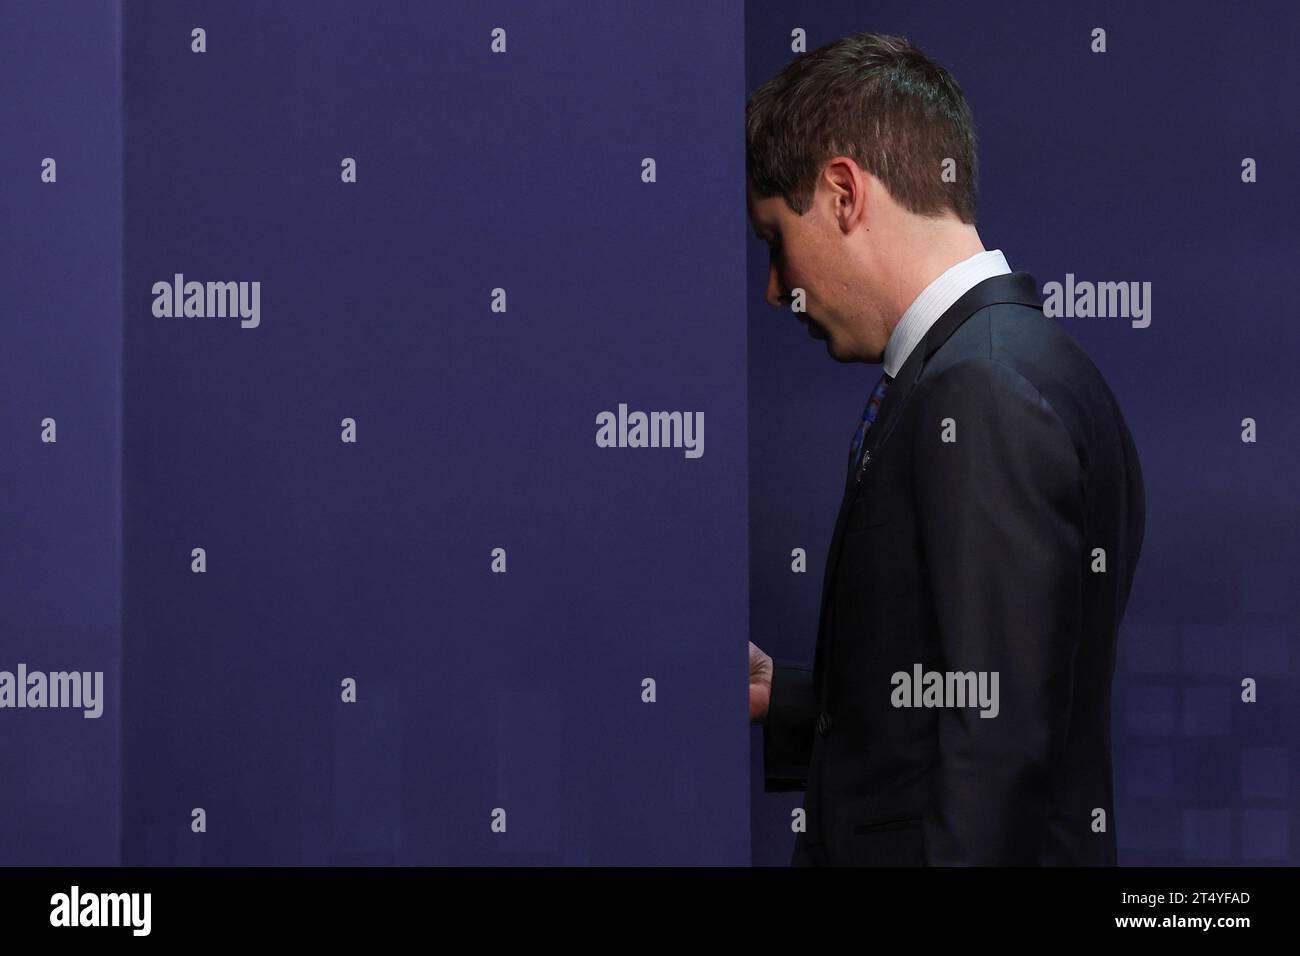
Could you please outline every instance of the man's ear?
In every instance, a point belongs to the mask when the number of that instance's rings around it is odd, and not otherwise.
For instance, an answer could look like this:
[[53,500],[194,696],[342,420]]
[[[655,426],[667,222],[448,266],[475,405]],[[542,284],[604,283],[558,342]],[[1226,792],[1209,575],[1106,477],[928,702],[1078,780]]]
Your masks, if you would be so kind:
[[875,191],[883,187],[877,179],[850,158],[839,156],[830,160],[823,172],[825,187],[833,191],[834,206],[833,213],[841,230],[846,233],[865,223],[869,206],[875,199]]

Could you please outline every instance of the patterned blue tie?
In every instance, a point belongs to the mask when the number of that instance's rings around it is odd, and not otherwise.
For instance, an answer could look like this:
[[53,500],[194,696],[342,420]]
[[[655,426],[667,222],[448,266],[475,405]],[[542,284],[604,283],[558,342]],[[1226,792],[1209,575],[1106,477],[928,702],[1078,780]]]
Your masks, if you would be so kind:
[[892,379],[886,372],[876,386],[866,404],[862,418],[857,428],[851,444],[848,463],[848,474],[845,481],[852,479],[859,460],[866,431],[876,419],[883,398]]

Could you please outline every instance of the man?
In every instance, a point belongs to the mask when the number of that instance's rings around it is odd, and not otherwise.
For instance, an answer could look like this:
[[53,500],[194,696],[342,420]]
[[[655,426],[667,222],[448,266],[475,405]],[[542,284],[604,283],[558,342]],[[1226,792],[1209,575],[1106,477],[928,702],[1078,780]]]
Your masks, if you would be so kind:
[[1116,857],[1110,748],[1110,689],[1116,642],[1144,531],[1144,494],[1137,452],[1114,397],[1093,363],[1056,321],[1044,316],[1034,277],[1011,271],[1001,251],[986,251],[975,227],[977,154],[970,112],[954,79],[903,39],[861,33],[806,54],[753,94],[747,107],[748,212],[757,234],[771,246],[767,301],[807,309],[795,312],[838,362],[882,363],[884,371],[852,439],[844,494],[827,558],[814,663],[774,660],[750,643],[750,720],[763,723],[766,791],[805,790],[806,830],[795,835],[794,865],[1115,864]]

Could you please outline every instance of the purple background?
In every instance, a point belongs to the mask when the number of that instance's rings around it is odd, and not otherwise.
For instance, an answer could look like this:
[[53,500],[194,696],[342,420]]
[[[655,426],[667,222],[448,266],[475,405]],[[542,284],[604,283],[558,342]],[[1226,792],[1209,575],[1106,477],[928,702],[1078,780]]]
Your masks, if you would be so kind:
[[[109,864],[119,862],[121,738],[122,452],[122,162],[120,24],[116,3],[30,3],[0,2],[0,501],[0,669],[14,674],[21,662],[33,671],[104,671],[105,710],[99,719],[86,719],[81,710],[0,709],[0,865]],[[41,182],[41,162],[48,157],[57,160],[57,182]],[[57,442],[41,442],[41,421],[56,419]]]
[[[856,4],[461,5],[215,4],[63,1],[0,6],[0,443],[0,668],[105,670],[108,708],[98,722],[73,711],[0,711],[0,864],[225,863],[742,864],[785,864],[797,794],[763,794],[758,730],[744,725],[744,639],[782,656],[811,656],[822,570],[850,435],[879,368],[836,365],[793,319],[762,302],[766,253],[743,219],[743,98],[789,59],[789,29],[807,29],[810,49],[859,29],[904,33],[954,71],[972,104],[981,139],[981,237],[1039,280],[1152,281],[1153,323],[1064,318],[1119,396],[1141,453],[1148,493],[1147,538],[1122,639],[1115,691],[1116,826],[1123,864],[1296,862],[1297,431],[1289,388],[1298,338],[1285,286],[1296,260],[1300,11],[1291,3],[1189,11],[1181,4]],[[154,319],[150,286],[178,271],[198,280],[261,280],[262,327],[242,330],[235,319]],[[622,403],[644,410],[704,410],[706,453],[595,447],[595,413]],[[1259,704],[1237,702],[1244,675],[1260,681]],[[509,549],[509,574],[487,572],[495,546]],[[1091,27],[1108,29],[1109,53],[1088,52]],[[488,53],[494,26],[509,30],[509,54]],[[209,53],[189,53],[189,29],[206,27]],[[339,182],[341,157],[358,158],[359,183]],[[358,704],[338,702],[343,676],[359,680]],[[59,159],[59,183],[39,182],[42,157]],[[358,419],[359,443],[338,442],[342,417]],[[1241,157],[1258,160],[1260,182],[1240,183]],[[789,573],[793,546],[809,550],[808,573]],[[43,417],[59,420],[59,443],[39,442]],[[658,679],[658,704],[640,703],[642,677]],[[641,157],[656,157],[659,182],[640,183]],[[508,809],[508,834],[488,830],[494,806]],[[1259,421],[1258,444],[1239,441],[1244,416]],[[208,573],[189,572],[194,546],[208,549]],[[194,806],[208,810],[208,833],[189,832]],[[510,296],[506,315],[488,310],[496,286]]]
[[[786,1],[747,4],[747,91],[757,88],[790,60],[790,29],[806,29],[808,51],[859,30],[905,35],[954,74],[972,107],[980,143],[980,234],[986,248],[1003,250],[1012,269],[1031,272],[1038,280],[1151,281],[1151,326],[1133,329],[1128,318],[1067,318],[1060,320],[1093,357],[1123,409],[1141,456],[1147,495],[1147,532],[1117,653],[1112,730],[1116,780],[1114,819],[1121,865],[1296,863],[1300,824],[1297,698],[1298,435],[1293,384],[1300,338],[1289,288],[1298,255],[1300,143],[1294,98],[1300,86],[1300,6],[1290,2],[1246,5],[1016,2],[995,4],[823,3],[794,10]],[[848,444],[881,367],[837,364],[791,315],[765,304],[767,247],[749,239],[752,639],[774,656],[812,659],[824,560],[841,492]],[[803,795],[762,793],[760,730],[751,731],[755,865],[788,863],[793,844],[789,813]],[[809,551],[808,572],[791,574],[789,553],[797,545]],[[1258,703],[1240,703],[1240,679],[1257,679]],[[1108,53],[1089,52],[1092,28],[1106,28]],[[1259,182],[1241,183],[1241,159],[1257,160]],[[1258,421],[1257,444],[1239,439],[1245,416]]]

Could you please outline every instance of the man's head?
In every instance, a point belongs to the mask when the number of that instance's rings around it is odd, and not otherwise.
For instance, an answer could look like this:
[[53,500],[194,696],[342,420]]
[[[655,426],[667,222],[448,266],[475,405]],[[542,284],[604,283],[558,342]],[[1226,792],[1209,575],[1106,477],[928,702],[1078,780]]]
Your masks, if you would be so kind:
[[746,110],[748,206],[755,232],[770,245],[767,299],[772,305],[789,306],[794,288],[803,288],[810,333],[826,340],[831,355],[839,361],[880,362],[890,333],[913,298],[946,268],[984,249],[974,228],[977,190],[976,138],[972,118],[960,88],[950,74],[902,38],[860,32],[799,57],[751,95]]

